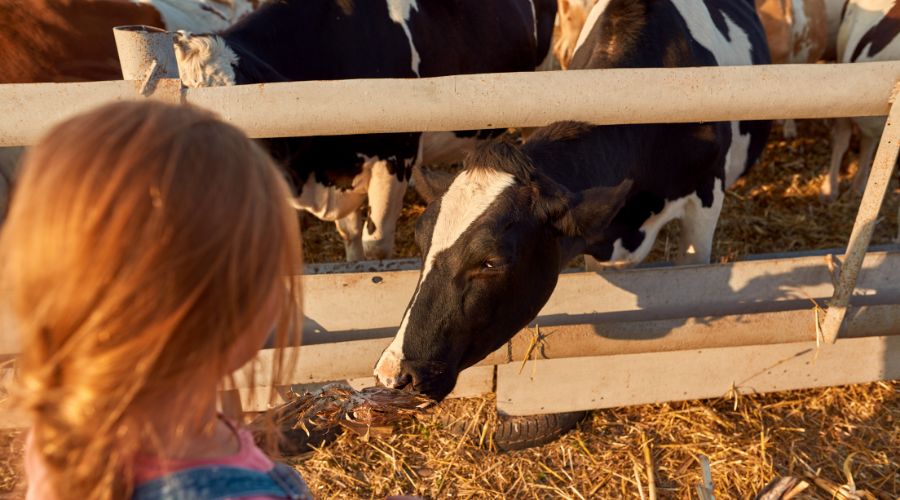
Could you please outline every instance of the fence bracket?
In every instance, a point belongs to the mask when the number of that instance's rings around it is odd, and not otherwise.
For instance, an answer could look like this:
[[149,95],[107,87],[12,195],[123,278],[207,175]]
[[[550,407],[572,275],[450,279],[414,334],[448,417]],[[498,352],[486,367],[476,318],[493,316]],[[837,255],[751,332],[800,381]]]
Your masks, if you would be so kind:
[[872,236],[878,215],[884,199],[898,154],[900,143],[900,107],[895,99],[892,104],[858,211],[840,271],[840,275],[823,321],[822,328],[825,341],[831,345],[835,342],[841,332],[849,303]]

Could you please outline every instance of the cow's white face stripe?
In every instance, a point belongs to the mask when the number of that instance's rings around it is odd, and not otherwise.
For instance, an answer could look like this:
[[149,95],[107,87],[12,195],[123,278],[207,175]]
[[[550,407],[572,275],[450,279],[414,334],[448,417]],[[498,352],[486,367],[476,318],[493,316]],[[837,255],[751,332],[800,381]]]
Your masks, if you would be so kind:
[[572,53],[574,55],[585,42],[590,33],[593,31],[595,25],[600,18],[610,2],[610,0],[600,0],[594,5],[585,21],[584,25],[580,32],[574,49]]
[[483,215],[502,193],[515,182],[514,177],[508,173],[480,169],[475,171],[467,170],[458,175],[442,198],[428,252],[424,259],[423,271],[419,281],[419,285],[398,329],[398,333],[379,359],[375,369],[375,376],[384,386],[393,387],[400,372],[400,362],[404,359],[402,348],[411,312],[417,301],[420,290],[433,267],[436,257],[442,252],[452,247],[473,222]]
[[711,52],[720,66],[747,65],[752,64],[752,45],[746,32],[732,21],[726,13],[722,13],[728,30],[730,41],[716,26],[705,3],[697,0],[671,0],[687,25],[691,35],[695,41]]
[[386,0],[389,14],[391,20],[402,27],[408,39],[411,52],[411,67],[416,76],[420,76],[419,69],[421,60],[414,43],[408,24],[412,8],[418,10],[417,0]]
[[427,261],[430,265],[438,253],[451,247],[472,223],[486,211],[503,191],[514,184],[514,176],[508,173],[485,169],[466,170],[456,177],[448,190],[441,199],[440,211],[434,228]]

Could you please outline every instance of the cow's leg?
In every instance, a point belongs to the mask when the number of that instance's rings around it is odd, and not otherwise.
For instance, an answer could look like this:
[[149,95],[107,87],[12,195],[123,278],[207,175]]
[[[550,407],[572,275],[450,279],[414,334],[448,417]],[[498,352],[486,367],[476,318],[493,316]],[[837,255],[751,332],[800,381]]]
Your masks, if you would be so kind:
[[[601,261],[600,267],[627,267],[639,264],[647,257],[652,250],[659,233],[666,224],[677,218],[683,217],[685,206],[688,201],[689,196],[675,200],[663,201],[663,209],[659,212],[648,217],[635,232],[613,242],[611,255],[606,263]],[[636,248],[630,248],[625,244],[626,239],[637,243]]]
[[796,138],[798,134],[795,120],[791,119],[787,119],[783,121],[783,137],[786,139],[792,139]]
[[369,217],[362,238],[365,254],[368,258],[381,260],[392,256],[397,222],[401,209],[408,182],[404,166],[400,165],[398,161],[382,160],[373,163],[368,188]]
[[861,195],[865,189],[867,182],[878,140],[861,130],[860,139],[860,152],[858,160],[858,168],[852,184],[852,189],[857,193]]
[[364,259],[364,254],[362,246],[362,228],[363,218],[359,210],[364,206],[366,194],[365,189],[368,178],[368,172],[364,170],[354,181],[353,189],[342,189],[332,186],[321,184],[311,175],[302,188],[299,196],[294,199],[294,206],[298,209],[306,211],[323,221],[334,221],[344,243],[346,252],[346,259],[351,262]]
[[350,262],[365,260],[365,254],[362,240],[364,219],[360,210],[355,210],[346,216],[335,221],[337,229],[344,243],[346,255],[346,260]]
[[839,177],[841,164],[844,156],[848,148],[852,132],[852,125],[850,120],[845,118],[838,118],[833,121],[831,130],[832,140],[832,151],[829,169],[828,173],[822,184],[819,196],[821,200],[832,202],[837,199],[839,192]]
[[713,191],[713,203],[709,206],[704,206],[700,198],[696,195],[689,198],[684,207],[684,213],[682,217],[681,232],[679,244],[679,256],[676,261],[678,265],[697,264],[706,264],[710,262],[714,234],[723,204],[724,198],[724,192],[721,180],[716,179]]
[[900,207],[898,207],[897,219],[898,227],[898,232],[897,236],[894,241],[896,243],[900,244]]

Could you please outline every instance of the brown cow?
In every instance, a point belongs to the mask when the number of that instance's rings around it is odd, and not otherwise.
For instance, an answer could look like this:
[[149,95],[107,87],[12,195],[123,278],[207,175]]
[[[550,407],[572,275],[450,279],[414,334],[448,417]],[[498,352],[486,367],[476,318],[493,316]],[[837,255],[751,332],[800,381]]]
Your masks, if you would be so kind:
[[[141,0],[137,2],[129,0],[2,0],[0,6],[0,83],[26,83],[116,80],[122,77],[112,30],[114,26],[142,24],[172,30],[186,29],[201,32],[219,31],[228,27],[256,6],[248,0]],[[9,184],[14,176],[15,165],[21,152],[19,148],[0,148],[0,221],[5,208]]]
[[247,0],[224,3],[203,0],[145,1],[138,3],[128,0],[47,0],[7,1],[0,3],[0,47],[0,83],[20,83],[109,80],[121,78],[116,49],[112,33],[113,26],[143,24],[171,30],[186,29],[198,32],[218,31],[228,27],[252,8]]
[[828,46],[829,25],[825,0],[756,0],[756,8],[765,31],[773,63],[814,63],[823,58]]
[[[783,63],[798,64],[815,63],[825,56],[829,40],[829,28],[828,11],[825,0],[755,0],[757,12],[764,27],[772,61],[775,64]],[[790,119],[783,122],[783,133],[785,138],[794,138],[797,134],[795,121]]]

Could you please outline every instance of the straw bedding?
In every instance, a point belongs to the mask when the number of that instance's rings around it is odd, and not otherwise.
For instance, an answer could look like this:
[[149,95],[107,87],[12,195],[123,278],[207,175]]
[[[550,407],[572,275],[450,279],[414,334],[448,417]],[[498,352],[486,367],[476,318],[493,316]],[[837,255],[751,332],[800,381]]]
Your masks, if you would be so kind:
[[[496,421],[493,397],[442,402],[439,412],[405,424],[392,436],[363,438],[346,433],[295,464],[321,498],[381,498],[390,494],[416,494],[428,497],[497,498],[627,498],[650,498],[647,471],[652,469],[657,498],[696,498],[695,486],[701,482],[700,456],[708,456],[716,498],[751,498],[775,477],[790,476],[812,483],[807,474],[841,486],[852,478],[856,486],[882,499],[896,499],[900,493],[900,383],[881,383],[725,399],[683,402],[596,411],[575,430],[554,443],[523,451],[500,453],[491,452],[489,439]],[[464,436],[448,431],[442,412],[447,412],[469,431]],[[799,498],[832,498],[830,492],[811,484]]]
[[[697,498],[696,486],[702,482],[701,457],[708,457],[716,498],[750,498],[777,478],[793,477],[803,490],[796,498],[854,498],[835,493],[840,485],[855,484],[858,498],[900,499],[900,382],[882,382],[843,387],[642,406],[596,411],[559,441],[534,449],[507,453],[492,452],[490,438],[497,421],[492,397],[449,401],[425,412],[410,404],[369,433],[364,425],[307,455],[290,458],[321,498],[374,498],[403,493],[433,497],[524,498],[653,498]],[[800,139],[782,142],[777,129],[761,163],[727,194],[714,248],[714,261],[729,261],[751,254],[840,247],[849,235],[859,198],[847,193],[831,206],[818,201],[818,190],[830,155],[827,127],[821,122],[800,123]],[[344,250],[331,224],[303,218],[306,257],[310,262],[341,261]],[[0,499],[8,495],[20,476],[21,432],[0,432]],[[408,193],[398,230],[398,255],[414,257],[413,222],[425,207],[413,192]],[[897,196],[891,193],[883,210],[873,243],[889,243],[896,233]],[[346,418],[351,395],[336,395],[328,401],[306,400],[298,416],[325,410]],[[675,254],[676,225],[661,234],[651,259],[659,260]],[[358,423],[385,421],[385,415],[371,412],[350,415]]]

